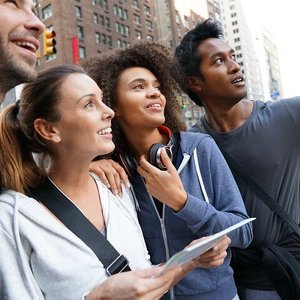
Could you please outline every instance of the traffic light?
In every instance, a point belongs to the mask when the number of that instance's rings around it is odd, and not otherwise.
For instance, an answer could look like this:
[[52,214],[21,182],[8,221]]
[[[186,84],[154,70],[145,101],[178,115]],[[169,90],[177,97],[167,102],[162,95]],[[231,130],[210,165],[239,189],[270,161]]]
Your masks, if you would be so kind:
[[56,32],[52,30],[46,29],[45,28],[43,35],[43,37],[44,55],[47,56],[54,54],[56,54],[57,51],[55,47],[56,43],[56,40],[53,38],[56,36]]

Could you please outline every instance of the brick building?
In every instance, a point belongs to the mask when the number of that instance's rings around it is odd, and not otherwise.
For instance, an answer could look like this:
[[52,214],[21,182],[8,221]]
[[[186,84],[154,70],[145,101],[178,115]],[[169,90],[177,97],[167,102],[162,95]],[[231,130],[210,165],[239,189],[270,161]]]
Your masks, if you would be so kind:
[[57,53],[47,57],[43,56],[43,46],[41,49],[41,56],[38,62],[39,68],[48,67],[64,63],[78,63],[80,59],[93,56],[112,48],[125,48],[139,39],[157,40],[157,31],[154,22],[154,12],[153,1],[147,0],[44,0],[40,0],[37,4],[38,15],[47,28],[56,32],[56,45]]

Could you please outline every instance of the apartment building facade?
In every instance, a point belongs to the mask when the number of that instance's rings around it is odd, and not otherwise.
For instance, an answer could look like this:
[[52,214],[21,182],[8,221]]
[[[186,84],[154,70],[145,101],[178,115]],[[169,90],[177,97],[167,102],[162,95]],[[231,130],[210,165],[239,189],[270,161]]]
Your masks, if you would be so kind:
[[41,54],[38,60],[38,67],[41,69],[64,63],[79,63],[82,59],[96,55],[113,48],[125,48],[140,39],[153,41],[157,39],[157,30],[154,22],[154,10],[153,1],[147,0],[66,0],[62,1],[58,0],[40,0],[37,4],[38,15],[44,23],[47,28],[56,32],[56,46],[57,53],[46,57],[43,54],[43,49],[41,49]]

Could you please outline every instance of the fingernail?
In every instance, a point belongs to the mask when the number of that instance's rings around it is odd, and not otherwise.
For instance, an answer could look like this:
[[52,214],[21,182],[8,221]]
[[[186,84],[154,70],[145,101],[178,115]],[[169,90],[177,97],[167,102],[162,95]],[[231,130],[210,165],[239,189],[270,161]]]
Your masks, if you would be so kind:
[[126,187],[129,188],[131,187],[131,185],[129,181],[126,181],[125,184]]

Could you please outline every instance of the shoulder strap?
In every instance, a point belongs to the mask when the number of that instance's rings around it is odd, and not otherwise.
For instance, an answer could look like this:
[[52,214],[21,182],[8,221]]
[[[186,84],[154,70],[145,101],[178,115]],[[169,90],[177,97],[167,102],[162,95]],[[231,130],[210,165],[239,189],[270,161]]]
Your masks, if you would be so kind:
[[249,173],[249,172],[242,167],[230,154],[225,151],[221,149],[222,152],[227,162],[231,169],[235,171],[238,175],[246,181],[251,189],[272,209],[287,225],[291,227],[296,234],[300,237],[300,227],[296,223],[278,204],[259,184]]
[[33,197],[42,203],[70,230],[83,241],[86,245],[90,247],[104,266],[106,270],[107,275],[111,275],[117,273],[130,270],[127,259],[122,254],[121,256],[110,243],[97,229],[69,199],[67,199],[65,195],[58,190],[48,178],[45,178],[44,182],[36,188],[31,190],[31,196]]

